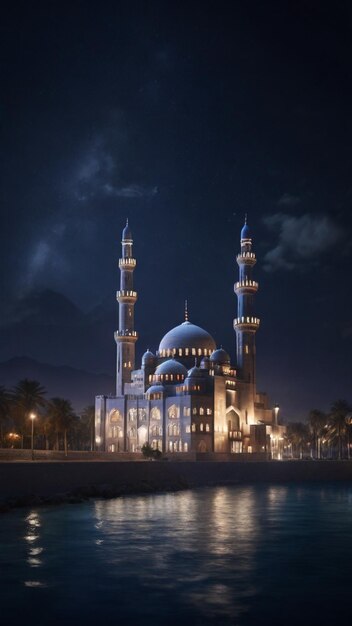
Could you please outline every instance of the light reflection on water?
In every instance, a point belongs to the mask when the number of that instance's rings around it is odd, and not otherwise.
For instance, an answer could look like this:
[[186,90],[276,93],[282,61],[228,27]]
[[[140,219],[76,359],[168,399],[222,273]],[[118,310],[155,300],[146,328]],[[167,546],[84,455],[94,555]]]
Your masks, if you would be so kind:
[[[0,518],[0,602],[2,618],[10,623],[23,619],[28,626],[60,623],[91,624],[99,622],[131,624],[196,624],[236,624],[245,626],[263,624],[296,623],[304,614],[304,623],[336,623],[340,612],[349,606],[349,582],[352,553],[352,488],[344,486],[253,486],[209,488],[183,492],[93,501],[81,505],[34,509],[29,512],[17,511]],[[321,601],[332,594],[339,599],[338,605]]]

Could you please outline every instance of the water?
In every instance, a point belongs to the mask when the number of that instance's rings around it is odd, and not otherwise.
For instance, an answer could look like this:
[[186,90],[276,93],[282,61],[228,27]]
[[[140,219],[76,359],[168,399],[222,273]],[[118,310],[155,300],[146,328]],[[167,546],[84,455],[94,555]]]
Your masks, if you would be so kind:
[[183,625],[232,624],[243,626],[269,624],[333,624],[352,613],[350,599],[352,556],[352,487],[337,485],[220,487],[166,494],[93,501],[83,504],[15,511],[0,517],[0,605],[1,625],[22,623],[28,626],[51,626],[57,624]]

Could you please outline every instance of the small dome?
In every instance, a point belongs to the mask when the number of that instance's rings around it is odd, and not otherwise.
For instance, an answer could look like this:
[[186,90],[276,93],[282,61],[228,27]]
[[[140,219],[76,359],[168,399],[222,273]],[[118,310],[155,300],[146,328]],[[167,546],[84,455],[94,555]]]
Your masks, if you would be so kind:
[[122,241],[132,241],[132,235],[127,219],[125,228],[123,229],[122,236]]
[[200,369],[196,366],[193,366],[188,372],[187,378],[196,378],[203,377],[203,374]]
[[155,363],[156,356],[148,349],[143,355],[142,358],[142,365],[154,365]]
[[214,340],[209,333],[200,327],[188,321],[186,321],[178,326],[170,330],[162,339],[159,346],[159,351],[170,349],[170,350],[184,348],[192,349],[192,348],[204,350],[205,349],[210,350],[214,350],[216,346]]
[[148,395],[165,393],[165,387],[160,383],[154,383],[152,386],[147,389],[146,394]]
[[210,361],[213,362],[220,364],[230,364],[230,357],[228,353],[222,348],[219,348],[212,353],[210,357]]
[[245,223],[241,231],[241,239],[250,239],[251,237],[250,230],[247,224],[248,223]]
[[207,357],[203,357],[200,363],[200,368],[208,370],[210,367],[211,362],[209,358],[209,357],[205,356]]
[[187,369],[179,362],[175,359],[170,359],[160,364],[156,369],[155,375],[182,375],[183,377],[187,376]]

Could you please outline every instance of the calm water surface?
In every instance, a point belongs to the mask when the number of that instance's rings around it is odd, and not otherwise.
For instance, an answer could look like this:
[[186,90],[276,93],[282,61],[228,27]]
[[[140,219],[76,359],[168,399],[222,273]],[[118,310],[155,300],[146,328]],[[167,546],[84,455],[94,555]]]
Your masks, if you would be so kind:
[[343,617],[351,616],[352,530],[352,487],[337,485],[316,485],[312,486],[277,486],[209,488],[170,494],[162,494],[18,511],[0,517],[0,606],[1,624],[23,623],[27,626],[50,626],[56,624],[185,624],[205,625],[210,624],[335,624]]

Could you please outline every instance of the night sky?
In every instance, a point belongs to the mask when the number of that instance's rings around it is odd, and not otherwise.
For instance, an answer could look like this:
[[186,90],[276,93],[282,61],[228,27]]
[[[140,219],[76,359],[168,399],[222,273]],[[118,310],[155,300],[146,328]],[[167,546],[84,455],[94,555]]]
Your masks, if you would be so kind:
[[12,3],[0,17],[1,79],[0,120],[1,137],[1,294],[0,361],[26,355],[43,362],[114,374],[116,352],[112,333],[117,327],[118,262],[122,229],[128,216],[137,260],[134,283],[139,295],[136,307],[137,354],[156,349],[164,333],[183,320],[184,299],[188,297],[190,320],[206,329],[235,357],[235,338],[232,323],[238,305],[232,288],[239,272],[234,258],[239,250],[239,234],[247,211],[258,260],[254,275],[260,284],[255,311],[263,322],[257,335],[258,389],[267,390],[286,418],[301,419],[314,407],[326,410],[337,397],[352,401],[352,297],[351,293],[352,159],[352,8],[349,2],[298,1],[294,2],[151,2],[59,2]]

